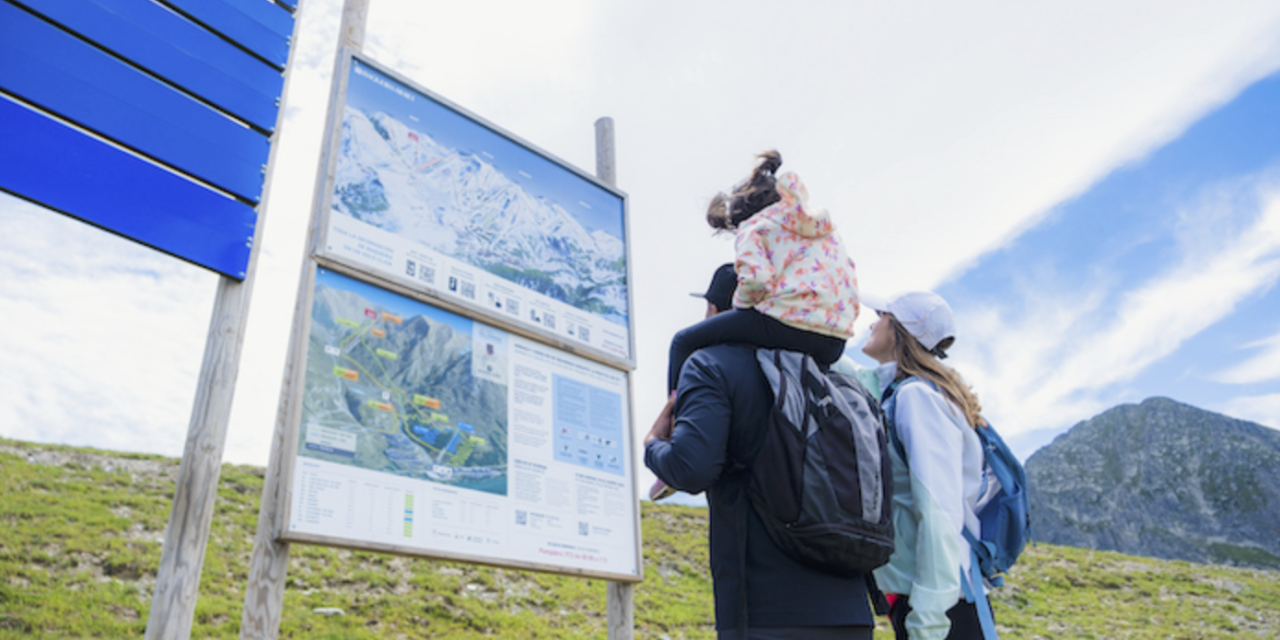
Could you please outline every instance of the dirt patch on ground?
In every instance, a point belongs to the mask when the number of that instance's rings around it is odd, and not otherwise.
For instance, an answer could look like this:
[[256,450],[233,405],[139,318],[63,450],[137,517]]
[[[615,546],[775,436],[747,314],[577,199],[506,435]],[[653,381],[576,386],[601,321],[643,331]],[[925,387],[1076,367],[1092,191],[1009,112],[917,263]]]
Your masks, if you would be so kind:
[[28,463],[65,468],[78,468],[85,469],[98,468],[107,473],[122,471],[128,472],[139,479],[176,481],[179,465],[177,460],[131,454],[105,452],[101,453],[51,448],[43,448],[38,446],[20,447],[5,443],[0,443],[0,452],[14,455],[25,458]]

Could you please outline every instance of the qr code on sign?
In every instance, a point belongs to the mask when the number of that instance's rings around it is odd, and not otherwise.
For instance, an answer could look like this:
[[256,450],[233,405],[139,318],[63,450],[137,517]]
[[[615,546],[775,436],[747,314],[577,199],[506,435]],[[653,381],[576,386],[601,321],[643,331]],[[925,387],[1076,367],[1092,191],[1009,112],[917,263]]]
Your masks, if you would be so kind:
[[425,265],[421,265],[418,276],[422,280],[430,283],[434,283],[435,272],[435,268]]
[[587,522],[581,521],[578,524],[578,533],[583,536],[587,536],[589,532],[589,525]]
[[547,313],[543,317],[543,322],[545,326],[549,329],[556,329],[556,318],[553,314]]
[[417,266],[414,260],[407,260],[406,265],[406,274],[411,277],[415,275],[417,270]]
[[590,333],[588,327],[579,327],[579,337],[582,341],[586,342],[590,342]]
[[523,525],[527,524],[527,512],[523,510],[515,510],[515,523],[518,525]]
[[475,299],[475,285],[471,282],[460,282],[460,295],[470,299]]
[[515,315],[519,315],[519,302],[515,299],[511,298],[507,298],[507,309],[510,314]]

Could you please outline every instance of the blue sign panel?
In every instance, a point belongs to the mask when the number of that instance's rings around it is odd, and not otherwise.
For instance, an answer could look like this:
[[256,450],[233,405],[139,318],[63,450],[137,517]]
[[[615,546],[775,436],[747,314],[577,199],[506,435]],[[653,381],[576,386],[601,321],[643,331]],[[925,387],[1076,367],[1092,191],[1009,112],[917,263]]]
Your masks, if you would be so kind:
[[0,128],[4,129],[6,152],[0,159],[0,189],[240,280],[248,263],[270,147],[283,86],[297,2],[272,3],[261,0],[0,0]]

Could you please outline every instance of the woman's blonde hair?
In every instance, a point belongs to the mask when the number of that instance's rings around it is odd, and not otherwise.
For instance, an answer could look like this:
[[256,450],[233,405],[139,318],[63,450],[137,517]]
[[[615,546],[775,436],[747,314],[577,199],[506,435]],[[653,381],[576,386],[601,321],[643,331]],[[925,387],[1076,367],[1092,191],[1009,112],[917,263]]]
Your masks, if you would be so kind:
[[[889,321],[894,333],[895,341],[894,350],[897,363],[898,379],[914,376],[933,382],[944,396],[961,409],[968,424],[973,428],[986,422],[980,415],[981,406],[975,393],[955,370],[943,364],[914,337],[905,328],[892,314],[882,313],[882,319]],[[939,343],[938,348],[945,350],[954,342],[954,338],[948,337]]]

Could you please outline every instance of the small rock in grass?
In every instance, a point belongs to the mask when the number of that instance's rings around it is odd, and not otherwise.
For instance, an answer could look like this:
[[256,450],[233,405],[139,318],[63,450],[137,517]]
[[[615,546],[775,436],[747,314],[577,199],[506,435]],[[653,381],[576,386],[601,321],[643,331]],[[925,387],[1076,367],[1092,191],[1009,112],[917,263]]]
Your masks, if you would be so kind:
[[343,609],[334,607],[321,607],[313,610],[313,613],[326,616],[345,616],[345,613]]

